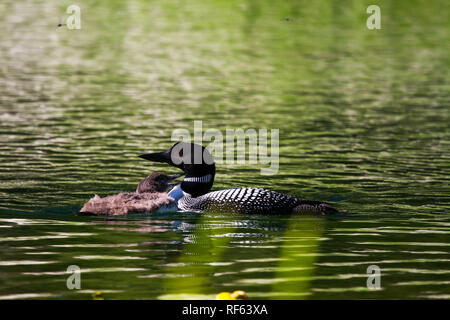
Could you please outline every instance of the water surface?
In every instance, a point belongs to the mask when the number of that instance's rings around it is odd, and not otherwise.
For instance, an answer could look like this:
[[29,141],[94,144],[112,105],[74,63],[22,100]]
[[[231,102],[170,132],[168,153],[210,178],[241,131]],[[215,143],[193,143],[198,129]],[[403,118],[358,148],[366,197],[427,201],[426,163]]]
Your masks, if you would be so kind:
[[[93,291],[102,290],[106,299],[212,298],[220,291],[246,290],[252,299],[450,298],[449,133],[449,29],[447,1],[382,1],[382,30],[369,31],[366,27],[368,1],[250,1],[96,1],[82,1],[82,30],[69,30],[55,27],[71,1],[5,1],[0,6],[0,298],[90,299]],[[260,166],[219,164],[214,189],[255,185],[304,198],[327,201],[350,213],[343,217],[272,217],[223,214],[165,214],[114,219],[78,217],[73,214],[94,194],[104,195],[134,190],[138,181],[153,171],[177,172],[174,168],[146,162],[135,156],[145,152],[165,149],[172,144],[170,137],[174,128],[193,129],[193,120],[202,120],[204,129],[280,129],[280,170],[274,177],[260,176]],[[82,270],[82,290],[66,289],[67,266],[78,265]],[[369,265],[381,267],[381,290],[369,290],[366,285]]]

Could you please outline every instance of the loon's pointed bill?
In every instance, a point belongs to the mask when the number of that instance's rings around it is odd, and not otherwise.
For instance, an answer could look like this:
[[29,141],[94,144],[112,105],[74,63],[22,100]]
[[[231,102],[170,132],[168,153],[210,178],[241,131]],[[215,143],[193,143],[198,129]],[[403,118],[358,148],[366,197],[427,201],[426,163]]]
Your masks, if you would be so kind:
[[170,163],[170,152],[165,151],[163,152],[152,153],[139,155],[138,157],[142,158],[146,160],[157,162]]

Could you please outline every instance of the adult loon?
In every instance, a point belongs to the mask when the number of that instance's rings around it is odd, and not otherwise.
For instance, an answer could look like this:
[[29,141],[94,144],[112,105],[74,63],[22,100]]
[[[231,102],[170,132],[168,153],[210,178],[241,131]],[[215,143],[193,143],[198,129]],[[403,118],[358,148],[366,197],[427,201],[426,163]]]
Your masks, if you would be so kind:
[[203,212],[207,211],[218,212],[231,212],[247,214],[315,214],[319,215],[339,213],[339,211],[328,204],[318,201],[303,200],[292,196],[260,188],[235,188],[209,192],[213,185],[215,173],[215,166],[212,156],[206,148],[197,144],[182,142],[177,142],[168,150],[162,152],[139,155],[139,157],[150,161],[167,163],[184,171],[185,177],[181,184],[174,188],[169,194],[176,202],[179,210],[184,211]]
[[181,174],[170,176],[160,172],[154,172],[140,182],[135,192],[124,192],[114,195],[107,196],[102,198],[96,195],[87,202],[78,213],[78,215],[97,215],[108,216],[132,214],[143,214],[166,210],[171,211],[177,211],[176,203],[173,198],[168,196],[167,191],[174,186],[168,183],[183,175]]

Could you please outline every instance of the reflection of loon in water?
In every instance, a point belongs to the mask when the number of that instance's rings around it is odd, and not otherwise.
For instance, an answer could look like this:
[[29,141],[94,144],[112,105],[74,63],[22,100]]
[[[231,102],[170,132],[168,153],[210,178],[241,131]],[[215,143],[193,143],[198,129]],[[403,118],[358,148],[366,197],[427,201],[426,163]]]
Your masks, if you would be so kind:
[[215,166],[213,159],[209,152],[205,147],[195,144],[183,142],[178,142],[169,149],[163,152],[140,155],[140,157],[147,160],[167,163],[183,170],[186,176],[180,184],[170,191],[169,195],[175,200],[180,211],[203,212],[207,211],[218,212],[231,212],[249,214],[328,214],[339,213],[339,211],[328,204],[317,201],[302,200],[292,196],[268,190],[257,188],[235,188],[209,192],[214,182]]
[[173,176],[169,176],[163,173],[155,172],[150,175],[146,178],[140,181],[135,193],[127,192],[109,196],[102,198],[96,195],[87,202],[80,211],[78,215],[102,215],[109,216],[114,215],[137,214],[143,214],[165,209],[175,211],[177,210],[176,204],[173,198],[169,197],[166,192],[173,186],[168,183],[181,176],[180,174]]

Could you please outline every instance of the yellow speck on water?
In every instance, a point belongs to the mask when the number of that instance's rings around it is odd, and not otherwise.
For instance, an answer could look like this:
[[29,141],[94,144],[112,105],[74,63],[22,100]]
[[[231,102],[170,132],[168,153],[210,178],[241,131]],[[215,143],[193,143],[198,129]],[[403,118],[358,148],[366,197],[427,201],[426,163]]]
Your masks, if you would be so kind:
[[96,292],[92,294],[94,300],[104,300],[104,298],[102,296],[102,291],[96,291]]
[[217,295],[216,299],[219,300],[244,300],[248,299],[248,296],[246,292],[242,290],[237,290],[232,293],[226,292],[222,292]]
[[236,299],[231,293],[227,292],[222,292],[218,294],[216,298],[218,300],[236,300]]

